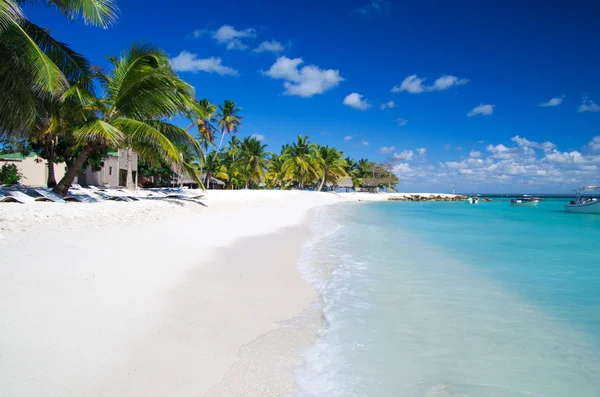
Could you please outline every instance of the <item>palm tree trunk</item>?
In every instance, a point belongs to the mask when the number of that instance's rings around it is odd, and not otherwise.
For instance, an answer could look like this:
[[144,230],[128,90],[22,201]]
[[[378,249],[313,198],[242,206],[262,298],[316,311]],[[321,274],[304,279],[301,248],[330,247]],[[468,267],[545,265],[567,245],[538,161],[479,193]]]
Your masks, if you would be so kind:
[[47,184],[47,188],[53,188],[57,185],[55,176],[54,163],[55,156],[54,149],[54,139],[49,137],[46,140],[46,148],[48,173]]
[[71,184],[85,162],[94,149],[93,145],[87,144],[83,149],[78,157],[68,169],[65,175],[55,187],[52,191],[63,196],[66,196],[71,185]]
[[126,163],[127,176],[126,177],[126,188],[130,190],[134,190],[135,186],[132,175],[132,164],[133,150],[130,146],[127,150]]
[[212,167],[214,163],[214,161],[217,155],[220,151],[222,146],[225,134],[225,130],[223,128],[219,145],[217,149],[213,155],[211,160],[208,165],[205,179],[204,184],[208,189],[209,185],[209,182],[211,174]]
[[324,173],[321,181],[317,191],[321,191],[323,186],[325,182],[325,173]]

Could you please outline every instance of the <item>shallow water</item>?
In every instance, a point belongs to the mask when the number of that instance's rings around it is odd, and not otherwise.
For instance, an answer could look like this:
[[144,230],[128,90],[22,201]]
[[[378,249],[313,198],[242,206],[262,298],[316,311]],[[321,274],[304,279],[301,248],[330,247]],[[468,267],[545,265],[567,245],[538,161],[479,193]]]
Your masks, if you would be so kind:
[[561,211],[564,201],[548,200],[533,208],[513,208],[506,202],[472,204],[461,203],[365,203],[334,206],[323,210],[317,220],[317,235],[304,255],[303,271],[320,293],[325,321],[318,342],[302,353],[306,361],[297,371],[298,397],[399,396],[416,397],[475,396],[600,396],[600,216],[568,214]]

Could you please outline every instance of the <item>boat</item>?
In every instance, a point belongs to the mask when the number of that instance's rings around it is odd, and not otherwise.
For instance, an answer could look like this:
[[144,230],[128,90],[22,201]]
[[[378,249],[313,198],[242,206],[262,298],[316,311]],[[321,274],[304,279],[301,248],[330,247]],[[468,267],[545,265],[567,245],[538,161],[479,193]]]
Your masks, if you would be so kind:
[[600,190],[600,186],[587,186],[576,190],[577,194],[577,197],[575,201],[571,201],[570,204],[565,205],[564,208],[566,212],[574,213],[593,214],[600,214],[600,202],[597,198],[585,197],[580,197],[585,191]]
[[536,207],[540,201],[536,200],[527,198],[520,198],[518,199],[513,199],[509,202],[511,206],[526,207]]

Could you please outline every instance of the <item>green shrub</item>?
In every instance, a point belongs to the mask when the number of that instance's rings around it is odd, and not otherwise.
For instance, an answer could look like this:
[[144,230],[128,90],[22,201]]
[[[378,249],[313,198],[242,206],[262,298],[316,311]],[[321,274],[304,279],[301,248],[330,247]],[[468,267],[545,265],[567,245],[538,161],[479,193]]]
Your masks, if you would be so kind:
[[12,185],[13,184],[18,184],[23,177],[23,175],[19,171],[16,165],[11,163],[6,163],[8,164],[4,164],[0,170],[0,184]]

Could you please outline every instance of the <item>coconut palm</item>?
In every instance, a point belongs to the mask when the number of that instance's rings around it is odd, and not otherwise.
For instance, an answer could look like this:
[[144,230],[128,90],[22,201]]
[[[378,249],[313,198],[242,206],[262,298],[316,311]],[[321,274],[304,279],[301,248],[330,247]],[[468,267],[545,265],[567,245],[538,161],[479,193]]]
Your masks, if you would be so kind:
[[[176,145],[188,145],[200,152],[199,144],[188,132],[164,120],[180,114],[187,114],[193,105],[193,88],[178,78],[169,65],[168,55],[150,44],[135,44],[119,57],[110,57],[111,69],[109,73],[97,72],[105,96],[92,102],[93,112],[87,115],[84,122],[72,131],[81,152],[79,156],[53,191],[64,195],[81,167],[92,151],[106,147],[123,148],[127,150],[127,186],[132,187],[131,162],[134,151],[144,159],[161,159],[175,167],[185,168],[191,175],[196,176],[190,165],[184,161]],[[78,98],[84,98],[84,90],[74,89],[71,94]]]
[[268,164],[268,154],[265,150],[267,145],[261,143],[260,141],[253,137],[246,137],[241,143],[240,148],[239,157],[235,162],[244,178],[245,188],[252,186],[257,186],[261,181],[265,179],[265,170]]
[[282,167],[285,177],[289,179],[294,178],[298,181],[298,185],[300,189],[304,189],[304,182],[313,180],[319,176],[320,162],[320,154],[318,145],[314,143],[310,143],[308,136],[299,135],[296,142],[286,148],[282,155],[283,163]]
[[317,191],[321,191],[325,182],[329,182],[335,184],[340,178],[348,175],[346,171],[347,163],[345,159],[343,159],[343,153],[332,147],[324,146],[319,147],[320,155],[320,167],[321,181]]
[[206,162],[206,155],[210,146],[214,144],[216,129],[214,125],[217,107],[206,98],[199,101],[194,100],[194,105],[188,117],[194,122],[185,130],[188,131],[195,126],[197,127],[198,139],[202,152],[202,156],[199,160],[200,164],[200,171],[202,174],[202,169]]
[[[272,154],[265,173],[266,184],[270,188],[280,187],[281,189],[285,189],[287,184],[287,180],[285,176],[285,172],[283,170],[284,159],[282,155]],[[285,150],[285,145],[282,150],[282,154]]]
[[232,100],[225,100],[223,105],[219,105],[219,112],[217,115],[217,122],[221,130],[221,136],[219,144],[208,167],[206,175],[205,184],[209,182],[212,165],[215,157],[221,150],[225,135],[236,133],[240,125],[243,117],[238,114],[241,110]]
[[73,76],[81,71],[78,66],[82,58],[67,46],[52,39],[48,31],[30,22],[24,17],[21,7],[22,3],[40,3],[58,8],[69,20],[82,17],[86,23],[107,28],[116,21],[118,9],[114,0],[46,0],[42,1],[0,0],[0,74],[0,133],[24,133],[29,131],[36,119],[40,99],[46,100],[60,97],[68,88]]

